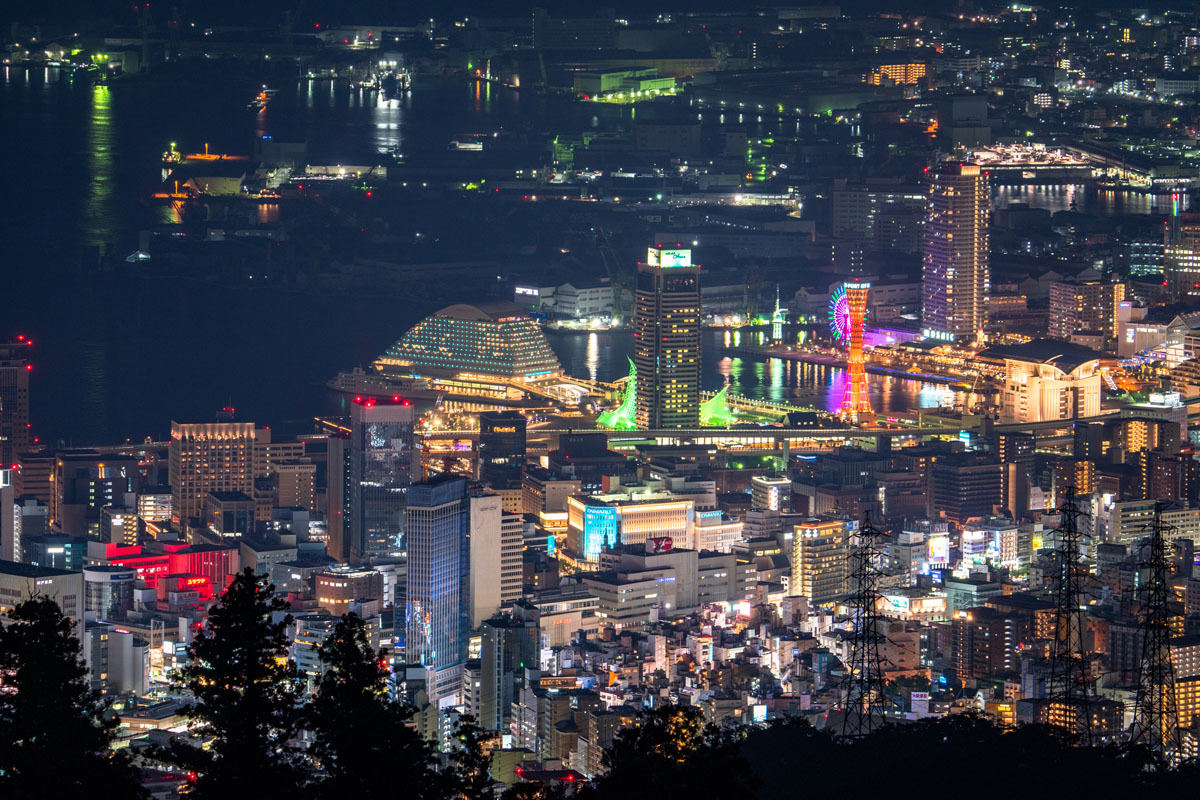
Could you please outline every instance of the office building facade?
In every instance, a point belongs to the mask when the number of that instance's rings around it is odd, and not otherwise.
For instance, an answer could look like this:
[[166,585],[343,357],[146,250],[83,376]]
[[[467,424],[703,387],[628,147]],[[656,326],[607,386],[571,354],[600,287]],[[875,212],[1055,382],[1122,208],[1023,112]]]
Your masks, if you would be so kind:
[[1164,229],[1163,278],[1169,292],[1173,297],[1182,297],[1192,295],[1200,295],[1200,214],[1191,213],[1169,217]]
[[633,494],[624,493],[599,494],[569,498],[567,506],[568,526],[565,545],[557,556],[574,569],[585,571],[597,569],[602,550],[620,545],[640,545],[651,539],[669,538],[673,547],[695,548],[696,515],[695,502],[690,499],[682,499],[668,492]]
[[925,192],[918,186],[887,185],[871,186],[861,184],[849,185],[844,179],[834,183],[831,200],[832,236],[837,240],[849,240],[869,244],[874,250],[895,250],[908,253],[919,252],[926,199]]
[[986,318],[985,310],[990,288],[989,251],[989,218],[990,200],[986,178],[976,164],[940,164],[930,173],[925,228],[923,236],[923,283],[922,326],[927,337],[972,339],[983,329]]
[[1096,331],[1106,340],[1116,340],[1118,332],[1120,304],[1125,300],[1125,284],[1095,281],[1072,282],[1055,281],[1050,283],[1049,300],[1048,336],[1059,339],[1069,339],[1072,335],[1082,331]]
[[106,508],[125,508],[128,501],[131,513],[136,504],[135,493],[140,489],[141,479],[138,461],[134,457],[99,453],[95,449],[63,452],[56,458],[53,472],[51,502],[49,510],[50,522],[63,533],[74,536],[85,536],[94,540],[101,540],[102,511]]
[[351,432],[349,446],[349,472],[344,494],[345,510],[342,523],[349,538],[349,560],[354,563],[362,563],[398,554],[404,550],[405,495],[419,469],[419,457],[414,440],[414,412],[410,402],[399,398],[391,399],[367,397],[357,398],[351,407]]
[[945,520],[961,526],[972,518],[982,518],[993,514],[996,507],[1004,505],[1003,482],[1003,464],[972,454],[956,454],[951,456],[940,457],[931,465],[930,480],[933,508],[943,513]]
[[518,411],[493,411],[479,413],[479,479],[496,490],[522,490],[522,476],[526,452],[526,418]]
[[465,595],[469,563],[468,525],[470,508],[466,480],[459,477],[445,476],[409,487],[405,518],[407,541],[407,577],[405,619],[407,662],[425,667],[430,697],[439,701],[457,693],[467,649],[468,608]]
[[794,526],[792,541],[792,560],[790,594],[806,596],[811,603],[817,604],[831,601],[845,592],[848,573],[848,553],[849,539],[856,527],[855,523],[843,520],[833,520],[823,521],[815,519]]
[[336,565],[315,573],[313,577],[313,593],[317,602],[326,612],[335,617],[339,617],[348,612],[356,601],[379,601],[382,607],[387,602],[384,591],[384,577],[382,573],[373,569],[364,569],[341,565]]
[[673,250],[650,248],[646,262],[638,269],[634,319],[634,365],[636,369],[636,425],[641,429],[699,427],[701,301],[699,268],[691,264],[691,250]]
[[83,568],[85,596],[85,612],[89,620],[101,620],[109,622],[122,622],[133,607],[136,576],[136,569],[109,565],[96,565]]
[[253,497],[253,459],[255,436],[254,424],[247,422],[182,423],[172,421],[168,468],[170,484],[173,492],[172,515],[175,522],[184,522],[201,516],[204,499],[211,491],[240,492]]
[[80,625],[84,619],[85,605],[84,575],[79,571],[58,569],[0,560],[0,617],[8,614],[18,604],[37,595],[46,596],[57,603],[65,616]]
[[28,359],[28,351],[32,342],[22,337],[17,341],[0,345],[0,462],[6,466],[17,463],[19,454],[27,450],[30,443],[29,410],[29,388],[32,365]]

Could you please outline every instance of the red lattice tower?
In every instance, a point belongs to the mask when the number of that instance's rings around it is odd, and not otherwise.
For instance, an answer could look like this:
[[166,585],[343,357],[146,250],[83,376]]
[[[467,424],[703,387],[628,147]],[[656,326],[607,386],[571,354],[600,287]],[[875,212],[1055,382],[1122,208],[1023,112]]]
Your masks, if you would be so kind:
[[863,348],[864,321],[870,284],[865,282],[845,283],[845,290],[849,306],[849,344],[848,367],[850,379],[844,395],[840,411],[842,418],[850,422],[859,422],[873,414],[868,395]]

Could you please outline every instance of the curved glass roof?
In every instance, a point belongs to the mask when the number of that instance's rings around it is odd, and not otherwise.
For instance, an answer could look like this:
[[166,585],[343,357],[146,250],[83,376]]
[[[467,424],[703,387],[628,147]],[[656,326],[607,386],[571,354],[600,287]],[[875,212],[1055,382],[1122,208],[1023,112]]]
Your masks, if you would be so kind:
[[443,308],[418,323],[376,360],[375,366],[386,369],[398,367],[417,374],[448,374],[469,373],[515,379],[538,377],[561,373],[560,363],[537,324],[518,306],[506,302],[475,305],[457,304]]

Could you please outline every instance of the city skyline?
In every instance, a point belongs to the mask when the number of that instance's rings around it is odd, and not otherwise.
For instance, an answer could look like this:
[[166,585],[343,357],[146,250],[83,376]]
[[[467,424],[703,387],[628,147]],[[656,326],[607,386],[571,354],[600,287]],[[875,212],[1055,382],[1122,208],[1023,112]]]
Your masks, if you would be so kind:
[[[1004,3],[606,6],[514,2],[388,5],[12,3],[2,11],[0,163],[10,184],[0,221],[7,256],[0,322],[0,796],[254,797],[411,795],[426,800],[551,800],[703,794],[765,800],[811,795],[1010,795],[1065,786],[1084,796],[1182,791],[1200,764],[1200,12],[1189,8]],[[978,764],[995,762],[1010,780],[978,788]],[[931,780],[904,779],[916,762],[945,765]]]

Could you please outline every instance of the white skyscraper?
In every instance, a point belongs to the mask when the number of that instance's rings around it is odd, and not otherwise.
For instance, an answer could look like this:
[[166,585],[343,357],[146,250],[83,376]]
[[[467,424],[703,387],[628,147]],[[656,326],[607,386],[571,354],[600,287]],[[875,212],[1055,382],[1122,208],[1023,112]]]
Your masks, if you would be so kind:
[[922,325],[925,335],[936,338],[973,338],[983,329],[986,317],[986,305],[990,290],[989,251],[989,197],[986,177],[977,165],[946,163],[937,166],[929,177],[927,214],[923,239],[923,288]]

